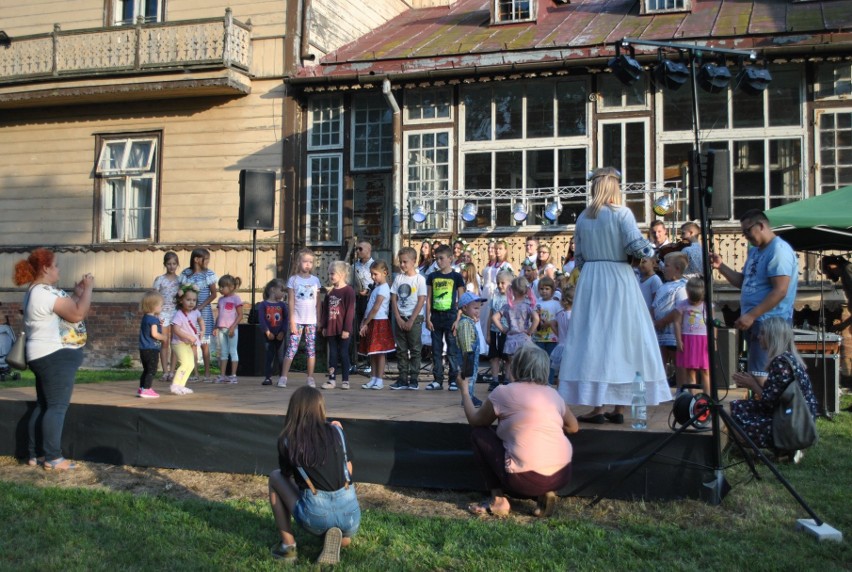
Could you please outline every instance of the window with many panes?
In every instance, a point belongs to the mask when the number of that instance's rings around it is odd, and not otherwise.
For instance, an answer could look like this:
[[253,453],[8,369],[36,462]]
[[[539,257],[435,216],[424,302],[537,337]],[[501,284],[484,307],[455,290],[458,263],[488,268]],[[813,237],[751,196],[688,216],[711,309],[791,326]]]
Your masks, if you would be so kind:
[[496,24],[505,23],[521,22],[534,20],[536,8],[537,0],[492,0],[492,22]]
[[308,150],[335,149],[342,147],[343,143],[343,102],[341,96],[320,96],[311,99],[308,109],[308,129],[307,140]]
[[95,172],[98,176],[100,231],[100,240],[106,242],[129,242],[152,241],[155,236],[156,209],[159,167],[158,154],[160,137],[159,133],[99,137],[99,150]]
[[438,88],[432,89],[408,90],[405,95],[406,119],[407,123],[436,122],[450,120],[452,116],[452,94],[449,88]]
[[[750,95],[736,88],[736,79],[729,88],[714,94],[698,89],[699,125],[702,148],[728,149],[730,157],[730,189],[734,220],[751,208],[765,209],[803,198],[805,184],[804,155],[803,144],[806,128],[803,118],[803,73],[799,66],[771,66],[772,81],[768,89],[757,95]],[[661,89],[657,95],[662,111],[658,116],[658,155],[662,153],[662,174],[667,181],[679,177],[680,168],[687,160],[693,145],[692,102],[690,90],[685,88],[677,91]],[[731,71],[736,78],[736,70]]]
[[643,0],[642,5],[642,12],[646,14],[664,12],[686,11],[690,9],[690,0]]
[[[465,87],[461,94],[463,118],[463,141],[461,145],[464,190],[491,190],[489,198],[474,200],[478,208],[478,218],[464,228],[531,226],[552,224],[543,215],[544,206],[555,197],[559,187],[585,185],[588,168],[588,85],[585,79],[560,81],[541,81]],[[562,199],[562,213],[556,224],[572,224],[585,205],[585,197]],[[511,215],[518,201],[522,201],[529,212],[527,219],[519,224]]]
[[159,22],[164,20],[164,9],[163,11],[164,0],[112,0],[113,25],[131,25],[136,24],[138,19],[141,17],[144,23]]
[[817,100],[832,99],[846,99],[852,97],[852,63],[848,62],[840,63],[821,63],[818,68],[817,79],[818,84],[815,95]]
[[406,134],[406,152],[407,156],[405,182],[408,191],[409,207],[423,206],[428,214],[425,222],[417,224],[414,230],[431,230],[448,228],[449,201],[445,198],[450,187],[451,174],[451,136],[449,130],[437,130],[435,131],[411,132]]
[[848,109],[840,110],[821,110],[817,112],[817,158],[818,189],[820,193],[828,192],[847,185],[852,185],[852,110]]
[[598,95],[598,111],[603,112],[615,112],[629,110],[643,110],[649,108],[647,93],[648,82],[644,75],[640,80],[628,86],[624,84],[611,74],[598,74],[596,78]]
[[393,155],[393,117],[392,112],[383,96],[378,93],[354,97],[352,107],[352,136],[351,140],[352,170],[365,170],[388,169],[392,167]]
[[313,154],[308,157],[306,184],[306,241],[313,245],[338,245],[342,240],[342,203],[343,181],[342,153],[327,153],[325,154]]

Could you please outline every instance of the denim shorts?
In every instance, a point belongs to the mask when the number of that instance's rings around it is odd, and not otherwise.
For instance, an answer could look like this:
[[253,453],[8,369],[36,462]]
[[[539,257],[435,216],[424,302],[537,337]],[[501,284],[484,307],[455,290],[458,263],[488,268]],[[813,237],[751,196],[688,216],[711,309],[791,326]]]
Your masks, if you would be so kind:
[[341,529],[344,537],[353,537],[360,527],[361,513],[355,491],[355,487],[353,483],[348,489],[344,487],[336,491],[317,491],[316,496],[308,489],[302,490],[294,511],[294,517],[301,527],[316,536],[322,536],[333,526]]

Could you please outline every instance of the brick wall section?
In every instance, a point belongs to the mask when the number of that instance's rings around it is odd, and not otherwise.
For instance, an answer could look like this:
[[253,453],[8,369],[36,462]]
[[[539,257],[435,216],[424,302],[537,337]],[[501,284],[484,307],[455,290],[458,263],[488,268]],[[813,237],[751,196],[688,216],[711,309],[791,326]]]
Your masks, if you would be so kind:
[[[138,339],[140,316],[137,303],[102,303],[93,305],[86,321],[88,336],[83,367],[88,368],[115,367],[126,355],[130,355],[138,367]],[[10,324],[16,332],[22,331],[21,304],[5,303],[0,310],[0,320],[8,319]]]

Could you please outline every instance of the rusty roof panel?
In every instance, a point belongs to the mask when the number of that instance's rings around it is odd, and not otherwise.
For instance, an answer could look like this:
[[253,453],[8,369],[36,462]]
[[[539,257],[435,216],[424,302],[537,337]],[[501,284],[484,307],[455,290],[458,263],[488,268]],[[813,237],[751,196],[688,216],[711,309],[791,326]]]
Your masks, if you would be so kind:
[[742,35],[747,34],[754,3],[750,1],[746,2],[735,0],[723,0],[712,31],[712,36],[717,37],[724,37]]
[[317,66],[306,67],[299,74],[304,77],[319,76],[336,77],[382,73],[403,73],[433,69],[454,69],[603,56],[612,53],[612,44],[625,36],[660,41],[711,42],[729,47],[758,47],[806,45],[848,40],[852,25],[852,0],[819,0],[797,3],[786,0],[693,0],[691,12],[639,15],[639,0],[572,0],[570,4],[556,4],[551,0],[539,0],[537,22],[502,25],[490,25],[489,0],[459,0],[450,6],[409,10],[356,41],[324,57]]
[[777,33],[780,31],[786,31],[786,14],[788,2],[780,0],[755,3],[749,28],[749,33],[754,34],[760,34]]

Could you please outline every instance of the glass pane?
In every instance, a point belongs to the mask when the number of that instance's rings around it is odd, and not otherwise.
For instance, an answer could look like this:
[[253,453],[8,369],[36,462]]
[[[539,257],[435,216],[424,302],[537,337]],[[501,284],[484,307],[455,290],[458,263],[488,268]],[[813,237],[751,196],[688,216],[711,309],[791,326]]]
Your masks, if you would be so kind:
[[769,140],[769,156],[770,164],[769,175],[770,207],[777,206],[803,199],[801,159],[801,139],[787,139],[785,140]]
[[801,125],[801,75],[798,69],[782,71],[772,71],[772,81],[767,90],[769,102],[769,126]]
[[[623,181],[629,183],[636,183],[646,181],[645,127],[644,123],[633,122],[625,124],[624,153]],[[632,210],[637,221],[641,224],[647,221],[647,193],[631,193],[624,196],[627,206]]]
[[117,141],[105,142],[102,152],[99,165],[99,172],[108,171],[119,171],[122,167],[123,156],[126,144],[125,140]]
[[532,84],[528,90],[527,95],[527,138],[544,137],[554,137],[554,109],[553,92],[550,84]]
[[678,144],[665,145],[663,151],[663,179],[667,182],[675,182],[681,189],[680,193],[675,196],[675,207],[670,214],[659,218],[667,218],[682,221],[688,218],[687,202],[688,192],[688,170],[689,156],[693,149],[693,144],[682,143]]
[[523,86],[503,86],[494,89],[495,115],[495,136],[497,140],[520,139],[523,135],[522,125],[523,117]]
[[145,22],[155,22],[159,21],[159,4],[160,0],[145,0]]
[[698,88],[698,96],[700,127],[702,131],[714,129],[722,129],[728,126],[728,90],[713,94]]
[[[465,173],[464,180],[464,189],[492,189],[492,169],[491,165],[492,157],[491,153],[469,153],[464,156]],[[489,227],[495,224],[492,218],[492,207],[490,199],[489,201],[477,201],[477,218],[473,222],[465,224],[468,227]]]
[[150,155],[153,149],[153,142],[149,140],[144,140],[140,141],[133,141],[131,142],[129,154],[127,160],[126,168],[138,170],[147,168]]
[[[733,92],[733,103],[732,107],[733,119],[733,128],[764,127],[764,94],[754,95],[746,93],[740,89],[735,89]],[[775,85],[774,77],[771,85]]]
[[[526,151],[526,189],[541,188],[555,188],[554,149],[543,149]],[[536,218],[528,221],[532,224],[551,224],[543,215],[545,204],[553,200],[555,193],[547,199],[543,198],[531,200],[529,204],[530,219]]]
[[734,153],[732,158],[733,168],[733,179],[734,217],[739,218],[743,213],[752,208],[765,209],[765,196],[766,192],[765,179],[764,141],[759,140],[753,141],[734,141]]
[[692,122],[693,112],[691,91],[688,87],[684,87],[677,91],[673,91],[665,89],[662,91],[663,103],[663,129],[666,131],[675,131],[692,130],[693,126]]
[[[521,151],[511,151],[509,152],[501,152],[495,153],[495,188],[500,189],[523,189],[522,166],[522,160],[523,156]],[[495,211],[496,219],[497,226],[509,226],[515,224],[514,220],[511,215],[512,202],[511,199],[496,200],[496,205]]]
[[588,99],[585,82],[559,82],[556,87],[558,126],[557,136],[561,137],[585,135]]
[[603,157],[601,167],[611,166],[622,171],[622,124],[605,124],[601,126],[602,132],[602,155]]
[[[558,180],[557,184],[561,187],[566,186],[576,186],[585,185],[588,171],[588,166],[585,148],[558,150]],[[586,205],[586,200],[584,196],[569,198],[562,198],[563,211],[558,220],[558,224],[573,224]]]
[[597,80],[599,93],[602,99],[602,104],[604,108],[615,108],[622,107],[622,84],[616,78],[611,75],[607,75],[597,74]]
[[490,90],[486,89],[471,89],[465,91],[462,97],[464,105],[465,123],[465,141],[486,141],[491,140],[491,103]]

